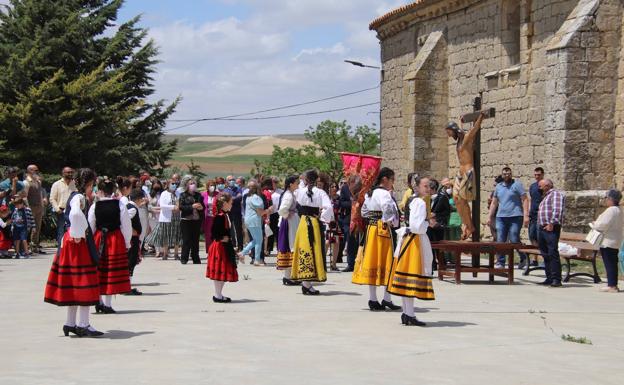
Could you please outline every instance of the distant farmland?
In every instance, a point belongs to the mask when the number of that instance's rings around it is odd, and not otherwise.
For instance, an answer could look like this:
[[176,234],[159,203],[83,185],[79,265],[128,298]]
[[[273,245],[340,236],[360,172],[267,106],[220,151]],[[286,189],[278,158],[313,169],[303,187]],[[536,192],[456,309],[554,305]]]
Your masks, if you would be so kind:
[[227,174],[248,176],[254,164],[254,159],[267,160],[272,152],[274,145],[297,148],[310,143],[301,135],[255,136],[202,136],[168,135],[167,139],[178,139],[178,149],[170,163],[183,169],[192,161],[199,165],[202,171],[212,177],[229,175]]

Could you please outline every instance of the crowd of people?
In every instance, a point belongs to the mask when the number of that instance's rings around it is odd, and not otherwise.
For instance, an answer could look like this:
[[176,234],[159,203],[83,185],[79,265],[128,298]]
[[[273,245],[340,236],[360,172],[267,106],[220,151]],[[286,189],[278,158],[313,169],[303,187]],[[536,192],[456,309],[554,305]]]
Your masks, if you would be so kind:
[[[157,178],[144,171],[139,176],[99,177],[90,169],[64,168],[60,179],[53,183],[48,195],[36,165],[29,165],[22,176],[17,167],[8,168],[0,185],[0,251],[3,257],[10,257],[9,250],[13,247],[15,258],[26,258],[33,253],[44,253],[40,241],[42,217],[48,203],[56,217],[58,250],[55,254],[45,290],[45,301],[68,308],[64,335],[97,336],[103,334],[89,325],[89,306],[95,306],[96,313],[113,314],[112,299],[115,294],[142,295],[131,283],[135,268],[147,254],[165,260],[171,255],[182,264],[201,264],[199,241],[203,233],[207,258],[206,277],[214,282],[214,303],[229,303],[231,299],[223,295],[224,283],[238,281],[237,266],[248,259],[253,266],[266,266],[265,259],[276,251],[276,268],[283,271],[282,283],[287,286],[300,286],[303,295],[319,295],[312,283],[326,281],[328,272],[340,272],[337,263],[347,262],[342,272],[352,272],[352,283],[369,286],[368,308],[372,311],[402,310],[401,320],[404,325],[425,326],[414,314],[414,298],[433,301],[432,273],[437,264],[430,242],[460,239],[461,222],[454,206],[452,181],[446,177],[440,181],[415,173],[408,174],[408,188],[398,204],[394,192],[395,172],[383,167],[361,206],[361,215],[367,223],[364,231],[354,231],[351,222],[354,198],[346,179],[334,181],[326,174],[312,170],[283,179],[258,176],[249,180],[232,176],[209,179],[201,187],[193,176],[174,174],[166,179]],[[546,279],[542,284],[557,287],[562,286],[558,244],[564,213],[564,195],[545,177],[542,167],[535,168],[535,181],[526,192],[521,182],[513,177],[511,168],[505,167],[496,179],[489,205],[489,221],[493,239],[499,242],[520,242],[520,228],[528,226],[530,241],[540,248],[545,263]],[[624,215],[619,206],[622,195],[618,190],[610,190],[605,198],[608,208],[591,226],[604,235],[601,248],[609,283],[604,291],[617,292],[618,252],[621,244]],[[392,303],[392,295],[403,297],[401,306]],[[505,256],[498,256],[497,267],[506,265]],[[518,268],[530,262],[522,254]],[[378,287],[383,289],[383,300],[378,299]]]

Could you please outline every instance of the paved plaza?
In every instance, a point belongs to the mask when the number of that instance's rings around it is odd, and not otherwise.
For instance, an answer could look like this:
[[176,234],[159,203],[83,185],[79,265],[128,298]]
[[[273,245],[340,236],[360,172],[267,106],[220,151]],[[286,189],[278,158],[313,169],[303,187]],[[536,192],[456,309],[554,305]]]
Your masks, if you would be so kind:
[[[401,326],[399,312],[372,313],[366,309],[368,288],[352,285],[348,273],[330,273],[319,297],[303,297],[299,287],[282,287],[281,274],[272,267],[239,266],[241,282],[226,285],[224,293],[235,301],[229,305],[212,303],[213,283],[204,277],[206,265],[181,265],[178,261],[147,258],[136,269],[136,280],[143,297],[118,296],[112,301],[117,315],[91,315],[91,324],[107,334],[99,339],[64,337],[61,332],[66,310],[43,302],[43,291],[52,256],[48,255],[25,260],[0,260],[1,317],[0,322],[0,383],[5,384],[291,384],[612,384],[624,384],[621,363],[624,353],[624,294],[599,294],[597,286],[580,279],[558,290],[534,285],[544,276],[518,277],[514,286],[508,286],[502,277],[492,286],[483,281],[462,284],[434,281],[437,301],[417,303],[417,317],[429,323],[426,328]],[[592,345],[563,341],[561,334],[590,339]]]

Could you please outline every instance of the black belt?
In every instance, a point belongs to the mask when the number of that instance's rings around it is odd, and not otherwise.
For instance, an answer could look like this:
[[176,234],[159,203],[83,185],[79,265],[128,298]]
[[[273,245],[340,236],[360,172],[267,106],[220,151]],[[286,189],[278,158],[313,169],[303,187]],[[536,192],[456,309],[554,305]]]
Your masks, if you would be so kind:
[[374,223],[382,219],[383,213],[380,211],[370,211],[372,212],[368,212],[366,218],[367,223]]
[[305,206],[302,206],[298,207],[298,212],[299,216],[309,216],[318,217],[320,214],[320,209],[317,207]]

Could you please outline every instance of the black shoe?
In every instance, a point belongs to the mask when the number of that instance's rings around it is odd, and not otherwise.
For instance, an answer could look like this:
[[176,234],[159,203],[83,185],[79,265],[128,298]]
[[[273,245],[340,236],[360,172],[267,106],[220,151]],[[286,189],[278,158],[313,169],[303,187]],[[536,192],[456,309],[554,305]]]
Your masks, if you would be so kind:
[[75,334],[80,337],[98,337],[103,335],[105,333],[95,330],[91,330],[89,329],[90,325],[84,328],[76,326],[75,329]]
[[348,267],[344,269],[343,268],[342,272],[353,272],[354,270],[354,268],[352,267]]
[[45,255],[48,254],[44,251],[40,249],[36,252],[41,255]]
[[551,285],[549,286],[552,287],[562,287],[562,285],[561,281],[553,281]]
[[65,336],[69,336],[69,334],[70,332],[77,335],[76,328],[76,326],[70,326],[64,325],[63,328],[63,332]]
[[368,302],[368,306],[371,312],[372,311],[382,311],[384,310],[384,306],[379,303],[380,302],[369,300]]
[[547,286],[552,285],[553,281],[549,280],[546,280],[542,282],[537,283],[540,285]]
[[302,286],[302,294],[305,295],[318,295],[321,293],[317,290],[314,290],[307,288],[304,286]]
[[126,293],[125,294],[125,295],[132,296],[142,295],[143,293],[138,290],[139,289],[133,288],[132,288],[130,292]]
[[106,307],[102,304],[100,303],[95,305],[96,314],[103,313],[104,313],[104,307]]
[[382,300],[381,304],[382,308],[387,308],[392,311],[402,310],[401,309],[403,308],[401,306],[395,305],[390,301]]
[[214,295],[213,297],[213,302],[218,303],[230,303],[232,301],[231,298],[223,296],[221,299],[217,298]]
[[187,261],[185,261],[181,260],[180,263],[184,265],[185,265],[189,262]]
[[284,277],[282,281],[284,286],[297,286],[301,285],[301,282],[288,279]]
[[104,306],[104,314],[115,314],[116,312],[112,307]]
[[402,324],[408,326],[419,326],[423,327],[427,324],[423,322],[416,319],[418,318],[414,317],[407,316],[404,312],[401,317]]

